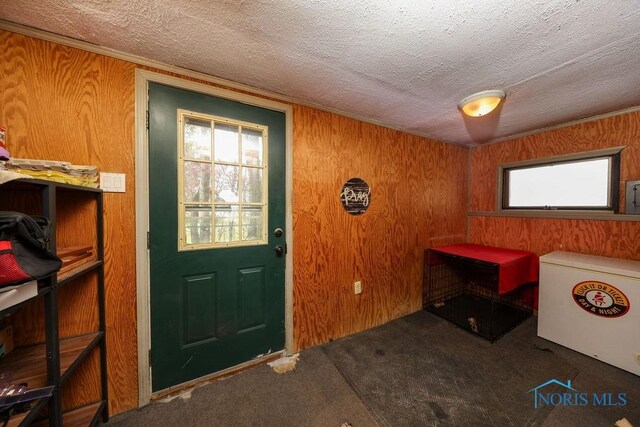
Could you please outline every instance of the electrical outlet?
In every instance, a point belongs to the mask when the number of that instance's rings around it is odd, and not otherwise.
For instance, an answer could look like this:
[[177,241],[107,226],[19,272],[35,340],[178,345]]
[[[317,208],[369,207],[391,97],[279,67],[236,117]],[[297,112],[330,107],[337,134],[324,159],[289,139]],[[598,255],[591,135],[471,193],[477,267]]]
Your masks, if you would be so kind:
[[355,282],[354,283],[354,294],[361,294],[362,292],[362,285],[361,281],[357,281]]

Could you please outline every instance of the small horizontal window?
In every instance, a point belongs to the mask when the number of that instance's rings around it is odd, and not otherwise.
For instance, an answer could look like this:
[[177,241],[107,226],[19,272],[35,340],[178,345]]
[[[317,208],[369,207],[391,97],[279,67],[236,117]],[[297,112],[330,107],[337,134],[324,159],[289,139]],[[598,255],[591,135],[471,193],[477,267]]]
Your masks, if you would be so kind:
[[502,185],[502,209],[557,210],[602,210],[617,211],[619,186],[619,149],[612,150],[600,150],[596,152],[576,154],[574,158],[566,156],[516,164],[504,165],[500,168]]

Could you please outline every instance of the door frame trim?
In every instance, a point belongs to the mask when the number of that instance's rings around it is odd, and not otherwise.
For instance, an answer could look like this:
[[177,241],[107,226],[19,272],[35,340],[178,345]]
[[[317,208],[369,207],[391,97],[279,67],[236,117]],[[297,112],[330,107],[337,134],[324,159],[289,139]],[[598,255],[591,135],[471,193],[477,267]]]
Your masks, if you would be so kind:
[[182,393],[186,390],[201,386],[217,380],[231,376],[259,365],[266,364],[284,356],[285,352],[286,351],[282,350],[277,352],[244,362],[238,365],[215,372],[168,388],[152,394],[152,401],[160,400],[173,397]]
[[294,351],[293,332],[293,236],[292,205],[293,161],[293,109],[292,105],[181,78],[137,68],[135,74],[135,201],[136,223],[136,262],[137,308],[138,374],[139,407],[147,405],[156,393],[152,393],[151,382],[151,368],[148,355],[151,347],[150,338],[150,259],[147,247],[147,233],[149,229],[149,200],[148,135],[146,125],[148,106],[148,84],[153,82],[191,91],[223,98],[284,113],[286,122],[286,163],[285,198],[286,202],[285,223],[287,251],[285,269],[285,353],[290,354]]

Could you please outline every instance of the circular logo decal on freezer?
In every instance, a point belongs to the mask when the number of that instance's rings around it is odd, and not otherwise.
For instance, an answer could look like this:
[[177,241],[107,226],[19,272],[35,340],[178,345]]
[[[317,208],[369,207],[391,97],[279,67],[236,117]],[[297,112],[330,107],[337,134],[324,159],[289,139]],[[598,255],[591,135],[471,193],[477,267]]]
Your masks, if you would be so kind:
[[625,315],[629,310],[630,304],[628,299],[624,293],[612,285],[598,281],[584,281],[575,285],[572,291],[572,295],[575,302],[584,310],[592,314],[603,317],[619,317]]

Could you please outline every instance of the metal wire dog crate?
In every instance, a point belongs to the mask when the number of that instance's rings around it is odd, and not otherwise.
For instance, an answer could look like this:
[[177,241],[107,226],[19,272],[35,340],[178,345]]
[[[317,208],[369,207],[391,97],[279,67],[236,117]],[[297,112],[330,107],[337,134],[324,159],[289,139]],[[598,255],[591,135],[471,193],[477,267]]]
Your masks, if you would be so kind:
[[499,265],[497,264],[466,257],[439,252],[433,249],[426,249],[424,260],[423,295],[423,308],[478,336],[493,342],[525,320],[533,314],[532,302],[533,298],[525,293],[533,290],[530,286],[501,295],[498,292],[499,274]]

